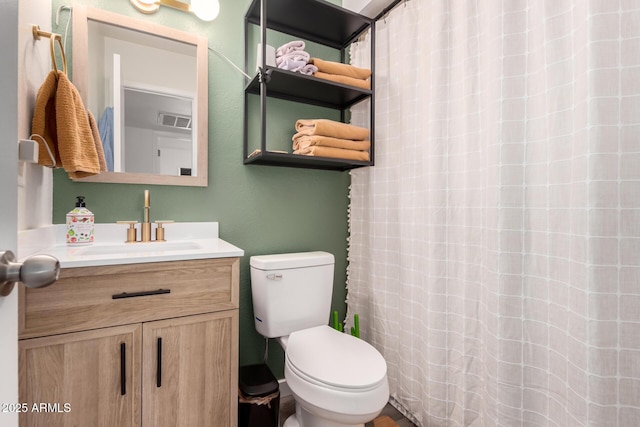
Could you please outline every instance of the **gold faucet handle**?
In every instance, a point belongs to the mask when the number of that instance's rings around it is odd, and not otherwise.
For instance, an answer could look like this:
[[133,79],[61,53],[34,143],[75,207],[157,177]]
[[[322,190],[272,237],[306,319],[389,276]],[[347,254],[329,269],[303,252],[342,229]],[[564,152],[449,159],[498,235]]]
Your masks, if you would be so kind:
[[133,243],[137,241],[136,233],[137,231],[135,227],[135,225],[139,222],[137,221],[116,221],[117,224],[129,224],[129,228],[127,230],[127,239],[124,243]]
[[175,221],[171,220],[157,220],[153,222],[157,224],[156,233],[156,241],[158,241],[162,242],[166,241],[164,237],[164,231],[163,224],[173,223]]

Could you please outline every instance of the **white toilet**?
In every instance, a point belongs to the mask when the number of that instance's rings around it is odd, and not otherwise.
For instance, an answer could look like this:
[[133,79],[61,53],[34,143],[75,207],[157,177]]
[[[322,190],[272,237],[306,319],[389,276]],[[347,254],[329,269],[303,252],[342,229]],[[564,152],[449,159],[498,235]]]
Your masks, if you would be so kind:
[[327,325],[330,316],[333,281],[334,259],[332,254],[324,252],[307,252],[286,254],[255,256],[250,258],[253,303],[256,329],[263,336],[277,339],[285,351],[285,377],[296,402],[296,413],[287,419],[284,427],[362,427],[377,416],[386,404],[390,395],[386,372],[386,362],[376,349],[362,340],[336,330]]

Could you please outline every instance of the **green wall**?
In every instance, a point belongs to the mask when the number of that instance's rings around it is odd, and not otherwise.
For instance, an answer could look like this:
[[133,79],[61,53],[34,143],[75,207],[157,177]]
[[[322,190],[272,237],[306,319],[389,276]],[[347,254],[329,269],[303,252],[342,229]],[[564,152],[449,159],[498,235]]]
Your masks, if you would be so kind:
[[[83,194],[98,223],[111,223],[117,220],[142,220],[142,197],[144,189],[150,189],[152,201],[151,219],[172,219],[176,221],[217,221],[220,225],[220,237],[246,251],[241,263],[240,286],[240,365],[262,362],[265,341],[254,329],[250,286],[249,257],[260,254],[321,250],[333,253],[336,258],[333,301],[333,310],[338,310],[342,319],[345,313],[345,302],[348,189],[350,179],[347,172],[324,171],[264,166],[245,166],[242,162],[243,115],[243,97],[244,77],[215,54],[209,53],[209,186],[204,188],[72,182],[62,170],[54,171],[54,192],[53,223],[64,223],[66,213],[74,206],[75,196]],[[221,10],[217,20],[205,23],[190,15],[164,7],[154,15],[146,16],[135,11],[127,1],[99,0],[83,0],[72,2],[104,9],[207,36],[210,47],[224,54],[242,69],[244,58],[244,13],[251,0],[220,0]],[[336,113],[327,110],[280,101],[269,101],[274,114],[268,125],[270,136],[287,142],[293,134],[293,123],[298,118],[326,117]],[[269,364],[277,375],[282,377],[283,353],[277,344],[271,342]],[[337,51],[311,44],[307,48],[312,55],[331,60],[340,60]],[[292,38],[270,32],[267,41],[276,47]],[[52,17],[53,32],[64,32],[67,13],[63,13],[59,28]],[[70,2],[54,0],[51,7],[54,15],[59,5]],[[251,30],[250,38],[257,37],[258,30]],[[166,233],[169,239],[172,231],[168,225]],[[71,64],[70,41],[67,56]],[[250,121],[255,125],[255,117],[251,112]]]

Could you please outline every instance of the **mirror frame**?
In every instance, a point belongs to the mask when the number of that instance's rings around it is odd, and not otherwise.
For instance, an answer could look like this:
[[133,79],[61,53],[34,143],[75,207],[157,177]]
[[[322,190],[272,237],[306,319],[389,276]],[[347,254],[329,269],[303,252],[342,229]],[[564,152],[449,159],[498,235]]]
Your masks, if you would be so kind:
[[88,97],[88,24],[89,20],[133,30],[196,46],[197,75],[196,90],[197,111],[195,120],[197,121],[197,135],[191,135],[197,138],[197,176],[177,176],[141,173],[119,172],[104,172],[90,177],[73,180],[80,182],[90,182],[192,186],[206,187],[208,183],[208,54],[207,41],[205,37],[153,23],[103,10],[80,5],[74,5],[73,12],[72,80],[86,105]]

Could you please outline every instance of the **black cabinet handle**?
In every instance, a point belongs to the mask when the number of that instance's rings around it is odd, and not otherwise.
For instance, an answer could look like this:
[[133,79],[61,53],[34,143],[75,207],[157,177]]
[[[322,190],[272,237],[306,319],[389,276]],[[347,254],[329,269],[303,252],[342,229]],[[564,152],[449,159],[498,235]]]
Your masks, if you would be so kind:
[[167,294],[171,293],[171,289],[159,289],[157,290],[128,293],[126,292],[119,294],[112,295],[112,299],[135,298],[133,297],[149,296],[154,295]]
[[121,379],[120,377],[121,385],[121,394],[122,396],[126,395],[126,344],[121,342],[120,347],[120,352],[121,374]]
[[157,339],[157,370],[156,374],[157,388],[161,387],[162,375],[162,338],[160,337],[158,338]]

